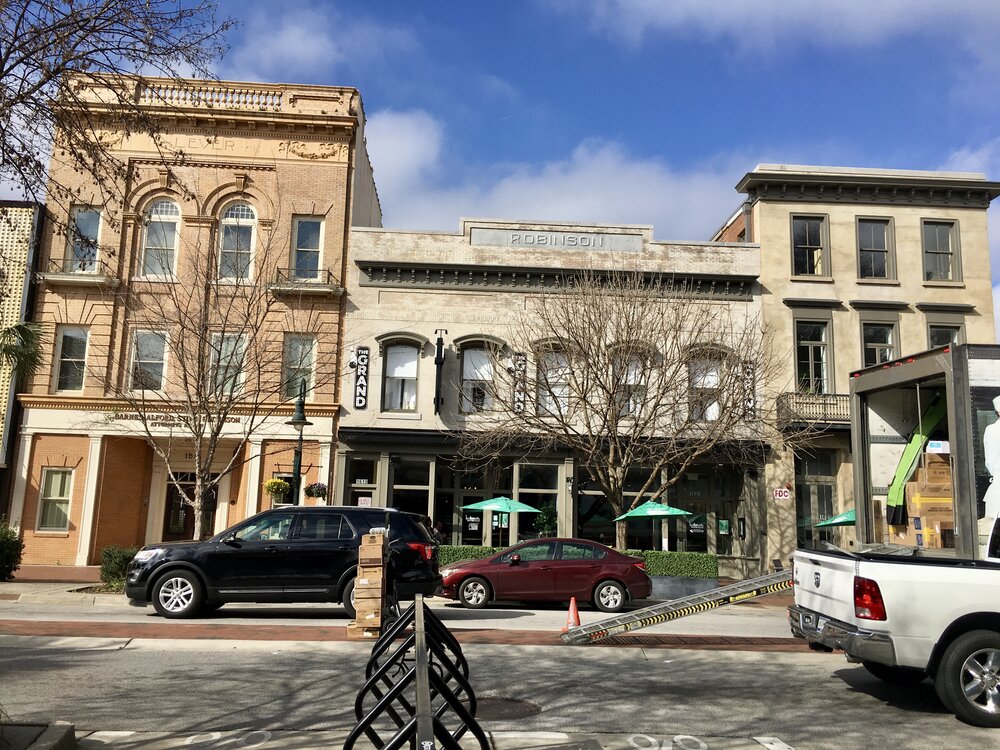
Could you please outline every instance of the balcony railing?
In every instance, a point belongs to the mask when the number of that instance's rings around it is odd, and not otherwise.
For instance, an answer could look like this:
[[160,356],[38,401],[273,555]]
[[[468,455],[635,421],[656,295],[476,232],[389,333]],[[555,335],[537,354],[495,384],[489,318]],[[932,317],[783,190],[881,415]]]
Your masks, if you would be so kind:
[[777,402],[777,414],[779,422],[783,424],[820,424],[850,426],[850,396],[846,394],[816,394],[792,392],[779,395]]
[[163,105],[175,107],[199,107],[225,109],[281,111],[282,106],[283,92],[281,88],[239,88],[223,85],[205,84],[192,82],[181,85],[175,83],[161,82],[154,85],[142,87],[139,92],[140,103],[146,105]]
[[272,293],[282,295],[299,295],[338,296],[343,293],[343,289],[338,279],[327,269],[278,268],[273,281],[270,286]]
[[71,286],[117,286],[119,280],[115,277],[110,268],[103,260],[87,258],[50,258],[47,263],[44,270],[39,275],[43,281],[54,285]]

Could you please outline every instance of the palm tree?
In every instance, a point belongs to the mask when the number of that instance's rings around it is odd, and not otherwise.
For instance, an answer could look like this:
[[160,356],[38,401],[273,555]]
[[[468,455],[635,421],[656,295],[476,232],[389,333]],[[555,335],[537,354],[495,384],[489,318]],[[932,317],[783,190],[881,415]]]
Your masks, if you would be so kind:
[[14,378],[19,379],[32,376],[37,370],[41,362],[41,352],[42,334],[41,329],[37,324],[21,322],[0,329],[0,365],[7,365],[11,367],[14,373]]

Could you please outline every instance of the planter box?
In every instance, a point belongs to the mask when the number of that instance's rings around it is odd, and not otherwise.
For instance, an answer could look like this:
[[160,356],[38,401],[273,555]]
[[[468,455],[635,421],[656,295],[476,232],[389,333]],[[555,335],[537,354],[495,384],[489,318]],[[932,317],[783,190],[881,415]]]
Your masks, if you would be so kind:
[[704,578],[661,576],[651,576],[652,588],[650,599],[670,600],[708,591],[717,588],[719,583],[717,578]]

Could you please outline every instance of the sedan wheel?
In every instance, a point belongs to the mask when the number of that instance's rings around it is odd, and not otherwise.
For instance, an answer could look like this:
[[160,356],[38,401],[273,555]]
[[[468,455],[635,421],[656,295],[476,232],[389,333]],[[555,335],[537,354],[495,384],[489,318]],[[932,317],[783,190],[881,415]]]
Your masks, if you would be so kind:
[[475,609],[479,609],[485,607],[489,599],[490,594],[489,589],[489,584],[483,578],[469,578],[461,584],[458,595],[460,601],[466,608]]
[[184,618],[194,616],[201,608],[204,600],[204,596],[200,582],[195,575],[187,571],[176,571],[167,574],[157,581],[153,593],[153,605],[157,612],[166,618]]
[[594,597],[594,604],[600,610],[606,612],[616,612],[621,610],[624,605],[626,599],[626,595],[624,587],[616,581],[603,581],[596,586]]

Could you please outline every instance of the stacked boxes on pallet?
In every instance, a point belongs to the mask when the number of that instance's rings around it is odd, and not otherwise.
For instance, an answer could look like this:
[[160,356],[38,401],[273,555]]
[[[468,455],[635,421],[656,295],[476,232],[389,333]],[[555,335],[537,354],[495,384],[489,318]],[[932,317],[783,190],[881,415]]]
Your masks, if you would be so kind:
[[917,481],[905,484],[905,498],[909,517],[909,525],[892,527],[891,540],[898,544],[928,548],[954,548],[954,506],[951,469],[948,455],[928,452],[922,456],[916,473]]
[[377,638],[380,632],[384,602],[384,546],[385,536],[381,533],[369,533],[362,537],[359,552],[359,559],[354,593],[355,599],[356,619],[348,625],[348,638],[354,640]]

